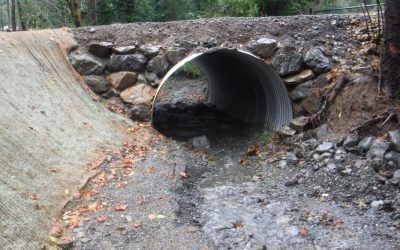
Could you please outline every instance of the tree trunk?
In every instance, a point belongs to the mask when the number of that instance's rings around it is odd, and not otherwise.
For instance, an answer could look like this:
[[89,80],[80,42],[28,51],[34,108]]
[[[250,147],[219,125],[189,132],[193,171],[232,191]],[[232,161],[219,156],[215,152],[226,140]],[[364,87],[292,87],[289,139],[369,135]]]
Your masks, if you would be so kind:
[[15,31],[16,31],[16,7],[15,0],[11,0],[11,12],[12,26],[12,30]]
[[97,25],[97,0],[90,0],[91,14],[90,13],[91,21],[91,25]]
[[7,28],[9,32],[10,30],[10,21],[11,23],[10,15],[10,11],[11,13],[10,8],[10,0],[7,0]]
[[381,80],[386,91],[389,96],[396,98],[400,98],[400,0],[385,0],[385,16],[384,39],[384,44],[382,53],[381,64]]
[[80,27],[81,25],[81,16],[80,5],[79,0],[73,0],[73,15],[74,23],[76,27]]
[[20,16],[21,30],[25,31],[26,30],[25,21],[25,14],[23,10],[21,5],[20,0],[16,0],[19,16]]

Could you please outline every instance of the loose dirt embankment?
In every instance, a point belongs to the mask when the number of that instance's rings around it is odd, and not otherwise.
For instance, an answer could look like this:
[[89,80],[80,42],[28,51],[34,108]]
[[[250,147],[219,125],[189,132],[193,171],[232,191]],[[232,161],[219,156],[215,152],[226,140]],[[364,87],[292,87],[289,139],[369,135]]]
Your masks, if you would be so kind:
[[112,148],[121,142],[123,136],[121,127],[131,123],[112,113],[91,99],[90,95],[84,92],[67,60],[67,53],[75,44],[70,33],[60,30],[34,32],[0,33],[0,105],[1,109],[0,126],[0,249],[39,249],[48,236],[49,229],[53,223],[51,218],[57,218],[71,193],[79,188],[92,173],[87,164],[97,159],[106,150]]

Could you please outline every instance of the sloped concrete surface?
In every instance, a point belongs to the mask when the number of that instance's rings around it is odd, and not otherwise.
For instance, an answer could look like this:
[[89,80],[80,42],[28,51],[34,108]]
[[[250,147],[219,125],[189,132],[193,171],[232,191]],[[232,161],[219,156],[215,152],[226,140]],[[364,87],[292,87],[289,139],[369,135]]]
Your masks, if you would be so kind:
[[125,128],[130,123],[123,118],[109,111],[100,104],[93,101],[91,95],[80,86],[80,76],[72,70],[67,60],[67,53],[75,43],[70,33],[66,30],[46,30],[44,31],[9,33],[0,33],[0,200],[0,249],[40,249],[49,236],[49,230],[60,213],[69,197],[68,194],[79,188],[92,173],[88,164],[99,159],[104,152],[120,144],[123,139]]

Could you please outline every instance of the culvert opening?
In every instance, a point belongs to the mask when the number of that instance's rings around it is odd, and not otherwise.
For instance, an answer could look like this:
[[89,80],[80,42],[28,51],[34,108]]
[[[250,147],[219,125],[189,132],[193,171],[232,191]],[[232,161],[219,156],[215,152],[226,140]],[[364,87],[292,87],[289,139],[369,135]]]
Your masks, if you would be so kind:
[[153,104],[152,119],[153,127],[168,137],[187,138],[208,134],[220,134],[233,133],[250,127],[267,128],[273,130],[287,124],[292,118],[292,110],[285,86],[275,71],[265,63],[250,53],[234,49],[215,49],[192,55],[186,58],[173,67],[162,80]]

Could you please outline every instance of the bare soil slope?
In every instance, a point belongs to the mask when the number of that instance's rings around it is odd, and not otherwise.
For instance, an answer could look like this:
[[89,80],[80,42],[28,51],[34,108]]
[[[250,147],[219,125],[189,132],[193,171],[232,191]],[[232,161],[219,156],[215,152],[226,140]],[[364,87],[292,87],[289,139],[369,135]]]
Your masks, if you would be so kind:
[[106,150],[120,144],[123,136],[120,127],[129,122],[105,109],[102,105],[93,101],[77,82],[77,77],[66,59],[67,52],[75,44],[69,32],[59,30],[33,32],[7,33],[0,34],[0,156],[0,249],[39,249],[48,237],[53,218],[57,218],[71,193],[82,185],[91,174],[88,164],[98,158]]

